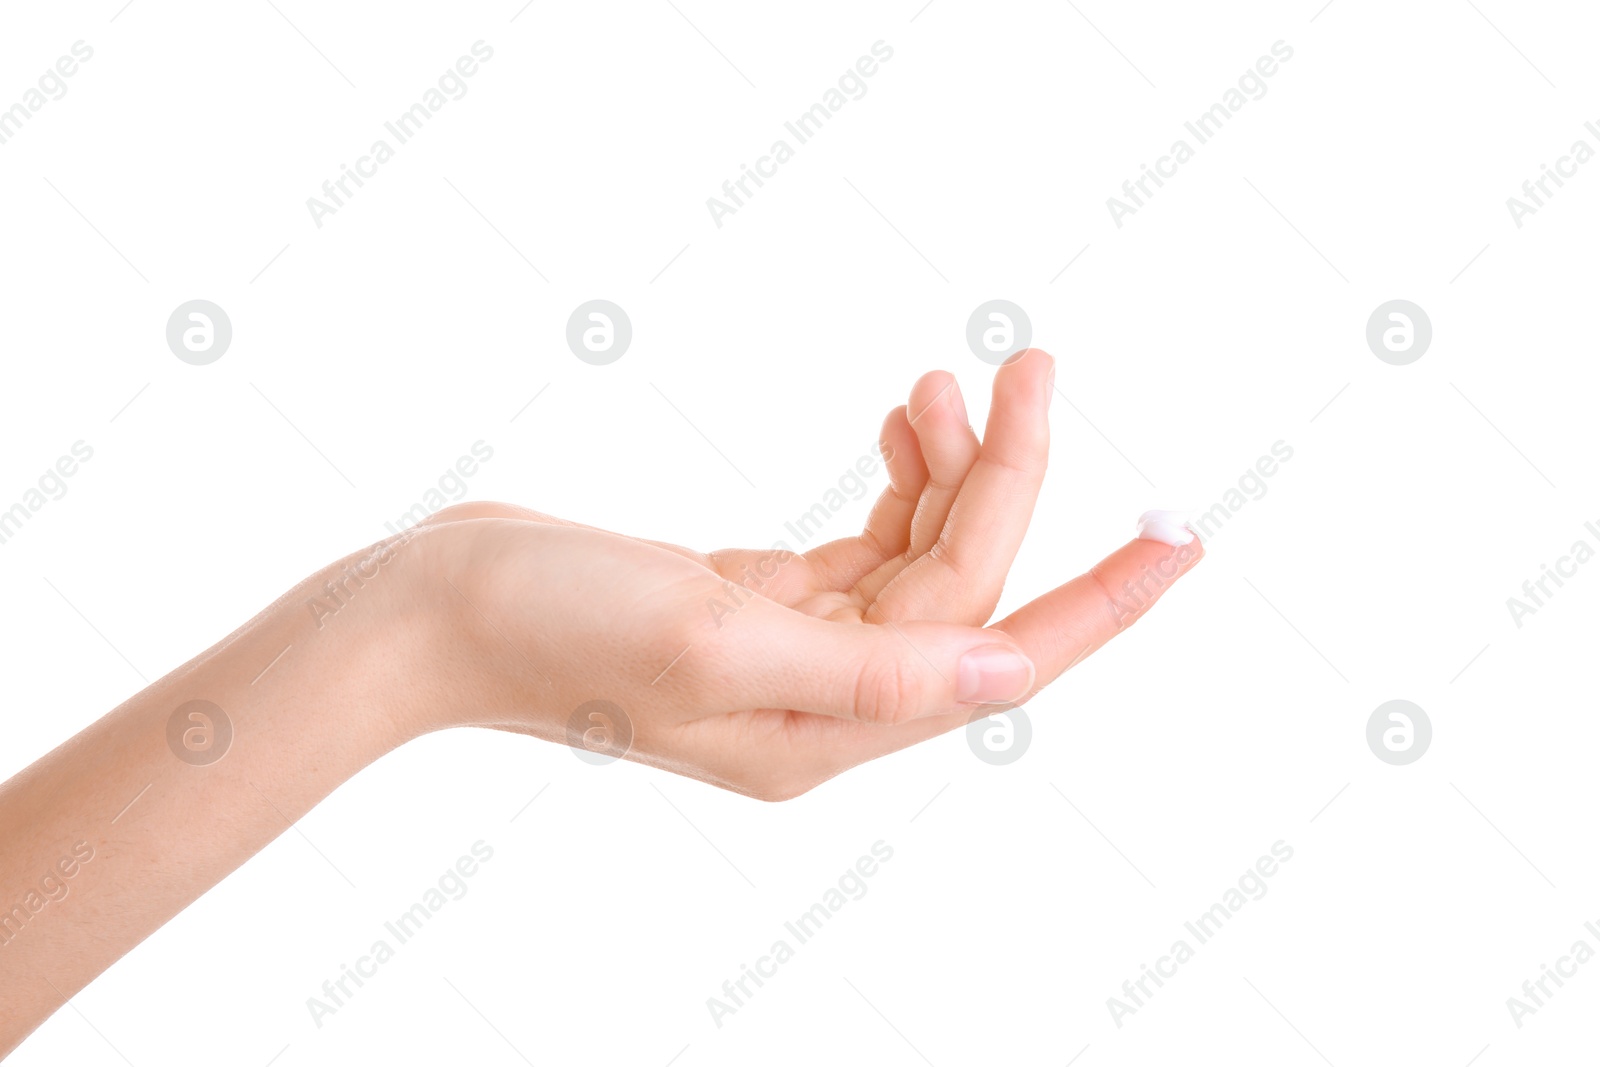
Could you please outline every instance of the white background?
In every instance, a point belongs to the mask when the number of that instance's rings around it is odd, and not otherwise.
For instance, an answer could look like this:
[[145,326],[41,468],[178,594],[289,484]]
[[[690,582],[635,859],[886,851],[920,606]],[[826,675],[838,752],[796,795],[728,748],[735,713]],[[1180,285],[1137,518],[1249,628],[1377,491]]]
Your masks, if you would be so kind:
[[[1015,300],[1060,364],[1051,474],[1000,613],[1079,572],[1126,539],[1142,509],[1211,506],[1279,439],[1295,452],[1152,616],[1032,702],[1033,745],[1009,767],[980,763],[959,733],[862,768],[786,805],[768,806],[628,763],[592,768],[563,748],[495,732],[457,731],[413,743],[360,776],[74,999],[14,1056],[16,1064],[629,1063],[1059,1063],[1490,1064],[1567,1062],[1592,1045],[1600,964],[1590,964],[1519,1030],[1505,1003],[1600,918],[1593,826],[1595,565],[1517,628],[1505,603],[1600,518],[1592,471],[1597,161],[1517,229],[1504,202],[1600,118],[1593,12],[1580,5],[1350,0],[1215,4],[726,4],[710,0],[352,5],[110,1],[9,7],[0,16],[0,106],[10,106],[78,39],[95,55],[0,153],[5,387],[0,402],[0,507],[9,507],[80,438],[95,456],[0,552],[7,776],[230,630],[306,573],[379,536],[480,438],[495,449],[468,493],[696,547],[770,544],[875,442],[879,421],[925,369],[952,369],[980,426],[992,370],[965,347],[965,320],[982,300]],[[319,1030],[305,1003],[481,838],[495,853],[457,900]],[[895,858],[720,1030],[705,1005],[880,838]],[[1249,104],[1120,230],[1105,204],[1280,39],[1295,53]],[[481,38],[495,57],[320,230],[304,205]],[[894,58],[720,230],[704,204],[881,39]],[[1295,854],[1216,938],[1118,1029],[1106,1005],[1279,839]],[[233,347],[210,367],[181,364],[164,343],[167,315],[195,297],[218,302],[233,320]],[[1363,338],[1372,309],[1395,297],[1416,301],[1433,320],[1433,347],[1409,367],[1380,363]],[[567,315],[596,296],[628,310],[635,340],[618,363],[591,367],[565,348]],[[1389,767],[1366,748],[1367,716],[1393,697],[1424,707],[1435,737],[1420,762]],[[834,518],[829,538],[860,526],[870,496]]]

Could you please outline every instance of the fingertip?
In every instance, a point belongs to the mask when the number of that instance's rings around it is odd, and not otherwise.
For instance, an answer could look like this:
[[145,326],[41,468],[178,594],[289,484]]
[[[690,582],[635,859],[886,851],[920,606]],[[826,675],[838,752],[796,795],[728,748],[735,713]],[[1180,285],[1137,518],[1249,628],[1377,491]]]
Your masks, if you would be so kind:
[[1048,351],[1041,348],[1026,348],[1018,351],[1006,359],[1001,365],[1010,366],[1026,362],[1036,362],[1053,367],[1054,363],[1054,358]]
[[891,410],[886,416],[881,425],[879,439],[879,448],[880,454],[886,463],[892,462],[908,443],[915,444],[915,434],[910,424],[906,405],[901,405]]
[[903,427],[909,427],[908,409],[906,405],[899,405],[888,412],[882,424],[882,434],[886,438]]
[[1004,361],[996,375],[997,382],[1010,377],[1025,377],[1030,380],[1044,383],[1047,387],[1053,386],[1055,378],[1055,358],[1044,349],[1029,348],[1020,350]]
[[1199,541],[1198,537],[1188,519],[1188,512],[1156,509],[1147,511],[1139,516],[1136,526],[1136,539],[1154,541],[1174,547],[1182,546]]
[[1077,578],[1035,599],[989,628],[1007,633],[1038,664],[1039,684],[1047,684],[1146,615],[1171,587],[1203,558],[1205,549],[1198,535],[1180,546],[1149,539],[1132,539]]
[[928,476],[928,471],[917,435],[910,422],[907,406],[901,405],[888,413],[881,428],[879,450],[891,482],[903,495],[914,494],[920,491]]
[[1054,389],[1055,375],[1055,360],[1043,349],[1025,349],[1012,356],[996,373],[992,387],[994,406],[991,410],[990,422],[993,427],[996,413],[1002,411],[1031,410],[1046,415]]
[[1126,589],[1126,583],[1133,582],[1140,593],[1149,594],[1147,606],[1204,557],[1204,544],[1191,530],[1184,528],[1190,539],[1178,544],[1152,538],[1136,538],[1104,560],[1097,567],[1102,576],[1113,580],[1116,589]]
[[1001,366],[992,383],[992,402],[983,439],[984,456],[1007,466],[1022,469],[1036,469],[1041,478],[1049,457],[1049,405],[1053,392],[1054,362],[1047,352],[1037,349],[1024,349],[1011,363]]
[[913,386],[908,405],[908,423],[915,428],[924,417],[941,402],[949,401],[964,426],[967,422],[965,410],[959,388],[953,375],[949,371],[937,370],[924,374]]
[[1194,537],[1186,543],[1173,545],[1158,540],[1134,539],[1092,568],[1091,572],[1107,595],[1106,605],[1109,610],[1112,629],[1122,631],[1149,612],[1162,597],[1203,558],[1204,550],[1200,538]]

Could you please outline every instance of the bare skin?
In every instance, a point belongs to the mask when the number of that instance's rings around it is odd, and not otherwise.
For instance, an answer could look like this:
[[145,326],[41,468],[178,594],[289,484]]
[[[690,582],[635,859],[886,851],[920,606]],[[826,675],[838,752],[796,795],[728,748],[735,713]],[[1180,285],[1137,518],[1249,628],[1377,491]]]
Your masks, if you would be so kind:
[[[593,700],[609,701],[632,736],[626,757],[768,801],[793,798],[851,767],[964,725],[976,715],[1021,703],[1136,620],[1203,555],[1200,546],[1132,540],[1087,572],[988,627],[1044,478],[1054,361],[1032,349],[998,369],[984,441],[970,430],[955,381],[939,371],[918,380],[908,405],[890,412],[881,434],[890,480],[861,533],[797,555],[764,550],[698,551],[598,530],[509,505],[477,502],[446,509],[406,534],[346,558],[310,577],[228,637],[126,702],[0,787],[0,1055],[7,1053],[92,979],[277,836],[365,765],[421,734],[456,726],[491,727],[568,743],[573,712]],[[212,714],[196,720],[184,706],[199,699],[221,708],[233,734],[224,746]]]

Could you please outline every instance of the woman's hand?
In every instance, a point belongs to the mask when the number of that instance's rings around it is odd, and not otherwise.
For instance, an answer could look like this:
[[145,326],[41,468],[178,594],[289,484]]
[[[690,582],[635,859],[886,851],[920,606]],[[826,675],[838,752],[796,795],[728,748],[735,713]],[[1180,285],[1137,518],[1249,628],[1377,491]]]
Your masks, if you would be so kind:
[[458,725],[494,726],[629,757],[764,799],[791,798],[849,767],[958,726],[990,708],[1017,704],[1137,619],[1202,554],[1195,535],[1155,514],[1136,539],[1087,572],[986,629],[1045,473],[1051,359],[1031,350],[999,369],[985,441],[971,434],[955,383],[945,374],[926,375],[883,427],[890,483],[861,534],[797,556],[771,551],[702,553],[583,527],[506,505],[466,504],[311,576],[219,643],[165,676],[0,786],[0,886],[46,885],[57,873],[73,879],[70,894],[32,895],[0,917],[0,1057],[105,968],[245,861],[366,764],[423,732]]
[[1054,364],[1045,352],[1028,349],[998,369],[986,438],[973,434],[954,378],[940,371],[923,377],[884,423],[881,442],[890,480],[861,533],[798,555],[779,549],[699,552],[577,525],[510,505],[473,503],[440,511],[419,532],[425,581],[440,583],[429,599],[453,609],[440,690],[468,696],[427,725],[490,725],[628,757],[766,800],[790,798],[855,765],[962,725],[990,709],[1018,705],[1138,618],[1202,553],[1193,533],[1158,518],[1146,526],[1167,540],[1133,540],[1089,571],[985,629],[1028,524],[1045,473]]

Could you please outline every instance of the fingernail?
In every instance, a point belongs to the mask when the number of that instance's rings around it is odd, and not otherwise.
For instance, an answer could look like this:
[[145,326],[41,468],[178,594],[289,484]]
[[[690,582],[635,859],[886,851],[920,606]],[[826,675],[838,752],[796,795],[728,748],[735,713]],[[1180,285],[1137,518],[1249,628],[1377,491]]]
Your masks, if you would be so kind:
[[987,645],[968,651],[959,659],[957,671],[957,700],[967,704],[1009,704],[1021,699],[1031,690],[1035,676],[1034,666],[1028,658],[1004,645]]
[[1056,369],[1053,364],[1047,375],[1045,386],[1047,401],[1047,406],[1052,402],[1055,391],[1056,373]]
[[959,386],[952,382],[951,391],[951,405],[955,413],[963,425],[970,425],[970,423]]
[[1136,539],[1152,540],[1176,547],[1187,544],[1194,540],[1195,534],[1187,525],[1187,514],[1181,511],[1163,510],[1150,510],[1139,516]]

